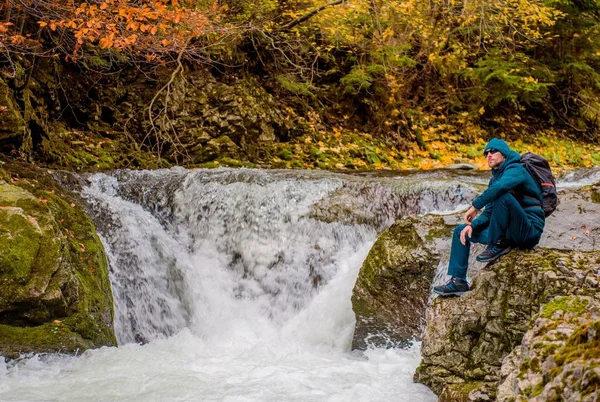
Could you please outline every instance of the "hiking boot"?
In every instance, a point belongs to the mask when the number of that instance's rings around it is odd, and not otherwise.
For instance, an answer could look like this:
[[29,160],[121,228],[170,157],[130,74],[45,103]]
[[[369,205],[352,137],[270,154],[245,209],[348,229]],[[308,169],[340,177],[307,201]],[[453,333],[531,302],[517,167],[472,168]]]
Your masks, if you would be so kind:
[[483,252],[476,257],[476,260],[480,262],[491,262],[506,254],[512,250],[512,246],[502,243],[496,243],[498,244],[489,245],[484,252]]
[[453,277],[448,281],[446,285],[443,285],[434,287],[434,292],[442,296],[459,296],[469,291],[469,285],[467,281],[459,278]]

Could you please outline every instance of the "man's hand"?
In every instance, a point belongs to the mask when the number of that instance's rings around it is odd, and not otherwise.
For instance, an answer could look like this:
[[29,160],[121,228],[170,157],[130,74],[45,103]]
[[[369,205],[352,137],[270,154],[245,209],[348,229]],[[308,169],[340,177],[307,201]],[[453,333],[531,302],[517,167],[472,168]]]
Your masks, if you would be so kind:
[[467,236],[470,237],[472,236],[472,232],[473,230],[471,225],[469,224],[461,231],[460,236],[460,240],[463,245],[466,245],[466,238]]
[[467,224],[471,224],[473,220],[476,216],[478,212],[478,210],[474,208],[476,207],[471,206],[464,216],[465,221]]

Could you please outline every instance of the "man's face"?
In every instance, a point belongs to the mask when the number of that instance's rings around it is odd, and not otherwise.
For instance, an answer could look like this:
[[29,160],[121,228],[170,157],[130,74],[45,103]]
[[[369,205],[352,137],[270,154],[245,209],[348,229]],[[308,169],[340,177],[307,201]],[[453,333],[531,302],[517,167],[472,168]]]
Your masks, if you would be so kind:
[[500,166],[505,159],[504,155],[497,150],[493,149],[488,149],[485,153],[488,165],[493,169],[494,169]]

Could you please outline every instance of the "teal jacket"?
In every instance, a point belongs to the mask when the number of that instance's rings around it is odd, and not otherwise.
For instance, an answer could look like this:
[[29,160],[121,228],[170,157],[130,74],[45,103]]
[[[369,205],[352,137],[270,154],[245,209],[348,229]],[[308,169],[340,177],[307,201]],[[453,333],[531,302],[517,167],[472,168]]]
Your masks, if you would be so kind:
[[492,170],[492,177],[489,182],[488,188],[472,202],[472,206],[479,210],[485,208],[483,212],[471,223],[474,230],[481,230],[488,226],[493,207],[492,202],[501,196],[511,191],[524,210],[533,226],[541,232],[544,228],[545,222],[545,217],[543,209],[541,207],[541,191],[539,186],[520,162],[520,155],[516,152],[510,149],[507,143],[501,139],[493,138],[489,142],[484,149],[495,149],[501,152],[505,159],[503,163],[497,168]]

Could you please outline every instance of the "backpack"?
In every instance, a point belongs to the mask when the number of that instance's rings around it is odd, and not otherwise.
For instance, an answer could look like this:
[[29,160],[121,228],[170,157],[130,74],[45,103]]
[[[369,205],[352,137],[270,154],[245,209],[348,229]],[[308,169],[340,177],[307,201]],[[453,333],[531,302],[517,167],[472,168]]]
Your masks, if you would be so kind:
[[556,188],[556,182],[547,160],[541,156],[530,152],[526,152],[521,157],[520,162],[526,169],[533,178],[540,186],[542,198],[541,205],[546,217],[550,216],[555,210],[558,204],[558,196]]

